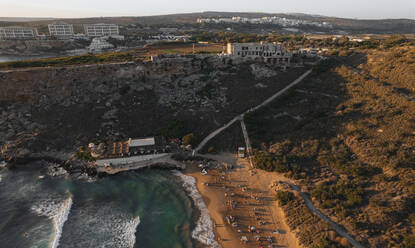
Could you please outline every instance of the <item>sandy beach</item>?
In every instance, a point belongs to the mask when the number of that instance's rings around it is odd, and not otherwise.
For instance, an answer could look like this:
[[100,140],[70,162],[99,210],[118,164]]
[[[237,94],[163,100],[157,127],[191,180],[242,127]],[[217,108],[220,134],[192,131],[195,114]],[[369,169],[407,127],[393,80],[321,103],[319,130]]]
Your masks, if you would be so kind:
[[[283,212],[277,205],[272,191],[269,186],[275,181],[284,179],[276,173],[270,173],[257,170],[252,170],[247,159],[236,158],[236,154],[224,153],[217,155],[206,155],[205,157],[211,158],[220,162],[233,165],[233,170],[222,171],[217,169],[209,169],[207,175],[202,175],[198,163],[188,164],[187,168],[184,173],[195,178],[197,183],[197,187],[206,204],[211,218],[214,224],[216,239],[223,248],[274,247],[300,247],[294,233],[290,231],[284,220]],[[249,232],[249,227],[255,226],[256,232]],[[240,241],[243,236],[247,238],[247,242]],[[227,222],[226,217],[234,220]]]

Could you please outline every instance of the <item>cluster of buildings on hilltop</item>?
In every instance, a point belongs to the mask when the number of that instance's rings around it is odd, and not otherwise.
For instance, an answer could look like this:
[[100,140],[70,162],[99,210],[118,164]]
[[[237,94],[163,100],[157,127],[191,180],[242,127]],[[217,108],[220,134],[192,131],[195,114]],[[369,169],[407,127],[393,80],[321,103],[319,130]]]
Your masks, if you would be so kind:
[[155,35],[157,36],[152,36],[150,41],[179,41],[188,42],[191,38],[191,36],[187,35]]
[[[49,37],[53,37],[59,39],[66,39],[88,37],[94,38],[95,37],[100,37],[109,36],[120,37],[119,33],[119,29],[118,25],[114,24],[106,24],[102,23],[96,24],[84,24],[84,34],[75,34],[72,24],[61,22],[56,23],[48,25],[49,32]],[[37,29],[32,27],[14,26],[8,27],[0,27],[0,39],[7,40],[15,40],[20,39],[24,40],[37,39],[46,39],[48,36],[44,35],[39,35]]]
[[228,43],[227,47],[226,54],[235,58],[242,58],[257,60],[263,60],[264,62],[281,65],[288,66],[290,65],[293,54],[283,48],[281,44],[273,43],[259,42],[261,43]]
[[280,25],[285,27],[289,27],[303,25],[310,25],[320,27],[330,28],[334,27],[329,23],[325,22],[314,22],[305,20],[295,19],[291,19],[279,17],[274,16],[274,17],[249,18],[238,17],[226,18],[213,18],[197,19],[197,23],[217,23],[215,24],[224,23],[238,23],[261,24],[273,24]]

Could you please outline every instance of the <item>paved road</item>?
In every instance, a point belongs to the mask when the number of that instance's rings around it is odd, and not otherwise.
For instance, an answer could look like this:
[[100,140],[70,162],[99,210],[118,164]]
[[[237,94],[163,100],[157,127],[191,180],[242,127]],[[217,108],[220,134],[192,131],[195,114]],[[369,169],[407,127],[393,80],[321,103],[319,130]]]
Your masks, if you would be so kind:
[[311,69],[310,69],[294,81],[284,88],[273,95],[257,106],[250,109],[234,118],[222,127],[217,129],[210,134],[206,137],[202,141],[194,150],[194,154],[198,153],[210,140],[219,134],[230,126],[234,123],[239,120],[242,120],[245,114],[248,113],[253,112],[261,108],[275,100],[275,99],[283,94],[291,88],[299,83],[305,79],[312,71]]
[[323,220],[327,221],[334,230],[340,235],[347,239],[349,243],[358,248],[364,248],[364,246],[363,246],[359,243],[352,237],[341,227],[336,223],[332,221],[329,217],[324,214],[319,210],[317,208],[313,203],[309,196],[306,193],[302,192],[300,188],[296,185],[290,182],[284,181],[282,182],[285,183],[291,186],[295,191],[299,192],[299,193],[304,200],[306,204],[310,211],[315,213],[317,216]]

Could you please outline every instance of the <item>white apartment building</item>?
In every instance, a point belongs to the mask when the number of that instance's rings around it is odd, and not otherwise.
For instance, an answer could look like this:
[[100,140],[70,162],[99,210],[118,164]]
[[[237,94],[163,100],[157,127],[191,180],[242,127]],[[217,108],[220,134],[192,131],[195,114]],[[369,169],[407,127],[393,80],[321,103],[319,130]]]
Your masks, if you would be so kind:
[[89,47],[89,51],[92,52],[100,52],[105,49],[110,49],[114,47],[114,46],[107,41],[108,38],[106,37],[96,37],[95,39],[94,37]]
[[280,44],[272,43],[268,43],[262,42],[260,43],[228,43],[227,48],[227,54],[231,56],[239,58],[262,59],[266,62],[276,63],[281,64],[289,64],[292,57],[292,53],[283,49]]
[[52,36],[59,37],[71,37],[74,35],[73,26],[72,24],[68,24],[63,22],[59,22],[57,23],[48,25],[50,35]]
[[38,33],[36,28],[26,27],[21,27],[13,26],[15,27],[9,26],[11,27],[0,27],[0,39],[35,39],[38,34]]
[[87,36],[92,37],[98,37],[115,35],[119,35],[119,29],[118,25],[114,24],[107,24],[101,23],[99,24],[86,24],[84,25],[85,33]]

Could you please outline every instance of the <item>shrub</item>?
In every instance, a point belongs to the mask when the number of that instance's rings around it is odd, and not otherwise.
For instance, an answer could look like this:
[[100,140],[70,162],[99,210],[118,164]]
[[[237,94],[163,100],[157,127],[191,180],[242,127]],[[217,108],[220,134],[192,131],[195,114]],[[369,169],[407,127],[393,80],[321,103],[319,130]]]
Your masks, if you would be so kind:
[[189,132],[189,126],[187,122],[182,120],[175,120],[168,123],[167,127],[162,128],[158,130],[158,134],[159,133],[163,136],[169,138],[177,138],[182,137]]
[[276,194],[276,199],[279,203],[282,206],[286,205],[286,204],[294,199],[294,196],[292,192],[288,191],[278,191]]
[[[256,151],[254,157],[254,162],[256,167],[267,171],[273,171],[281,173],[285,173],[293,170],[293,168],[290,164],[290,159],[286,156],[285,155],[281,156],[277,156],[273,154],[266,151]],[[296,169],[297,173],[298,169]]]
[[415,235],[408,235],[404,237],[403,241],[400,245],[399,247],[402,248],[415,248]]
[[133,55],[125,52],[120,53],[112,52],[107,53],[97,54],[94,55],[92,54],[81,55],[79,56],[73,56],[54,58],[48,58],[33,60],[18,61],[10,62],[6,62],[0,63],[0,68],[11,68],[34,67],[62,66],[68,65],[91,64],[98,63],[119,62],[126,61],[130,61],[136,59]]
[[339,244],[335,242],[330,240],[327,238],[320,238],[313,246],[313,248],[339,248],[344,247]]
[[89,150],[85,149],[82,146],[79,151],[75,152],[75,155],[74,153],[75,158],[82,160],[91,161],[96,161],[96,158],[92,157],[91,152]]
[[342,201],[345,207],[355,207],[361,205],[363,201],[363,195],[364,193],[362,188],[352,182],[338,181],[336,184],[332,183],[326,183],[318,186],[310,192],[312,197],[316,198],[327,208],[333,207],[335,203]]
[[185,135],[182,139],[182,143],[185,145],[192,145],[192,147],[195,143],[195,137],[193,133],[192,133]]
[[209,152],[207,153],[215,153],[215,147],[211,146],[210,146],[207,151]]

